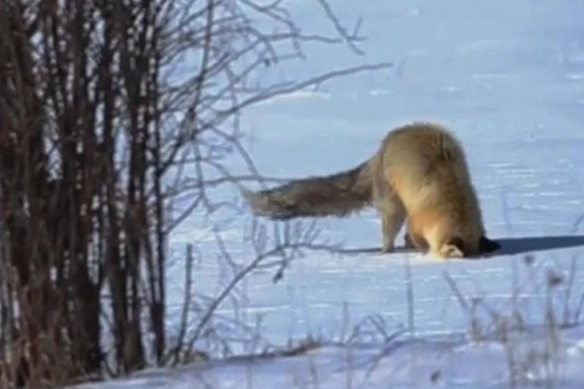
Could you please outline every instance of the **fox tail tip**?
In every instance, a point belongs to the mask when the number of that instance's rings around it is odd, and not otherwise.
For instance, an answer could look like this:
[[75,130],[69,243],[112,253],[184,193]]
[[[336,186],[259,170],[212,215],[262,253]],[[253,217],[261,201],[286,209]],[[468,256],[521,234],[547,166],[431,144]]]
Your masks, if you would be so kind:
[[256,196],[255,197],[255,192],[251,190],[244,187],[240,187],[239,190],[241,195],[248,203],[252,201]]
[[241,195],[248,205],[253,215],[258,216],[270,216],[269,212],[264,209],[266,204],[262,204],[262,196],[258,192],[242,187],[240,190]]

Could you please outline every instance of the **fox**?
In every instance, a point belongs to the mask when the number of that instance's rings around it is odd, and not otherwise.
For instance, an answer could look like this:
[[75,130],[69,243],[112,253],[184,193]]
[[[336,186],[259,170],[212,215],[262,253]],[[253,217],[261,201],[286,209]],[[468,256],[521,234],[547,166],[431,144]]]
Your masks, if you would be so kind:
[[381,218],[382,253],[395,252],[395,238],[406,222],[405,247],[415,249],[436,258],[443,259],[473,257],[491,253],[500,249],[499,243],[487,237],[480,205],[471,178],[466,155],[459,141],[448,128],[433,122],[416,121],[394,128],[388,132],[373,156],[353,169],[326,176],[316,176],[293,180],[274,188],[255,191],[243,189],[242,194],[254,215],[275,220],[285,220],[301,217],[323,217],[327,216],[346,217],[367,207],[374,207]]

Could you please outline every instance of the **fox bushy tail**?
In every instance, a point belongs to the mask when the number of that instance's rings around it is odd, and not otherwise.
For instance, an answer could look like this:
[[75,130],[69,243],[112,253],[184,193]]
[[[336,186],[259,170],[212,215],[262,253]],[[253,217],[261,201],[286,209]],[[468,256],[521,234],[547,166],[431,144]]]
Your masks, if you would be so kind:
[[272,219],[284,220],[299,217],[339,216],[344,217],[370,204],[372,193],[372,181],[367,161],[355,168],[328,176],[321,176],[295,180],[283,185],[273,188],[256,192],[242,190],[243,195],[246,199],[253,213],[258,216],[268,217]]

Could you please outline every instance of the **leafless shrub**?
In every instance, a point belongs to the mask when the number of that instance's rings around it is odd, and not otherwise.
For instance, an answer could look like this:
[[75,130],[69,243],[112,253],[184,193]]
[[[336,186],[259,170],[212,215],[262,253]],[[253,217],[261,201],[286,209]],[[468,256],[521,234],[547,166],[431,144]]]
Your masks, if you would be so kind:
[[[448,273],[444,274],[446,281],[456,296],[460,306],[466,315],[469,324],[468,333],[471,340],[476,342],[495,341],[502,345],[507,363],[509,383],[512,388],[535,384],[551,388],[556,386],[562,354],[560,342],[560,330],[578,323],[579,301],[571,301],[574,285],[573,280],[578,269],[573,258],[568,277],[552,267],[539,267],[534,255],[524,256],[522,263],[527,269],[527,279],[520,283],[516,280],[517,270],[513,263],[513,275],[514,279],[511,293],[510,306],[496,308],[489,303],[488,296],[465,296],[456,283]],[[520,303],[520,295],[527,287],[532,294],[541,294],[541,306],[529,307]],[[533,308],[538,309],[534,319]]]
[[[357,52],[358,34],[345,29],[324,0],[317,1],[338,32],[338,38],[305,34],[291,18],[282,1],[264,3],[251,0],[119,0],[0,0],[0,385],[4,388],[50,386],[101,375],[104,370],[120,375],[153,363],[165,363],[186,350],[180,344],[192,345],[207,327],[215,309],[232,288],[228,287],[207,310],[188,340],[186,332],[179,334],[179,344],[168,346],[166,327],[166,275],[169,233],[197,209],[208,214],[234,205],[212,192],[220,185],[260,178],[241,142],[240,117],[243,108],[276,96],[320,84],[334,77],[383,68],[389,64],[365,65],[332,71],[309,79],[268,83],[261,79],[272,66],[303,56],[302,43],[329,44],[346,43]],[[257,258],[251,265],[284,269],[293,254],[316,245],[311,235],[295,235],[286,229],[283,240],[273,246],[264,239],[256,239]],[[247,174],[232,174],[224,160],[236,155],[247,168]],[[101,342],[104,337],[113,339],[111,350]],[[245,268],[234,284],[249,272]]]

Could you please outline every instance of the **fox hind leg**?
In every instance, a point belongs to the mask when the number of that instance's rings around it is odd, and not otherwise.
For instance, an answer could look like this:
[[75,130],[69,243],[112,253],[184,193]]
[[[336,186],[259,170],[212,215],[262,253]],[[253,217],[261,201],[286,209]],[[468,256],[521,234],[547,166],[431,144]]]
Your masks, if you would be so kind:
[[380,209],[382,225],[382,234],[383,238],[382,247],[382,252],[386,253],[393,251],[395,238],[403,224],[407,213],[398,198],[392,196],[390,200],[385,203],[382,209]]
[[382,252],[390,252],[394,250],[394,244],[395,238],[406,218],[406,211],[404,206],[401,201],[392,188],[384,174],[384,170],[380,168],[383,164],[383,161],[378,161],[380,165],[375,170],[372,185],[372,191],[373,205],[378,211],[381,217],[382,227]]

